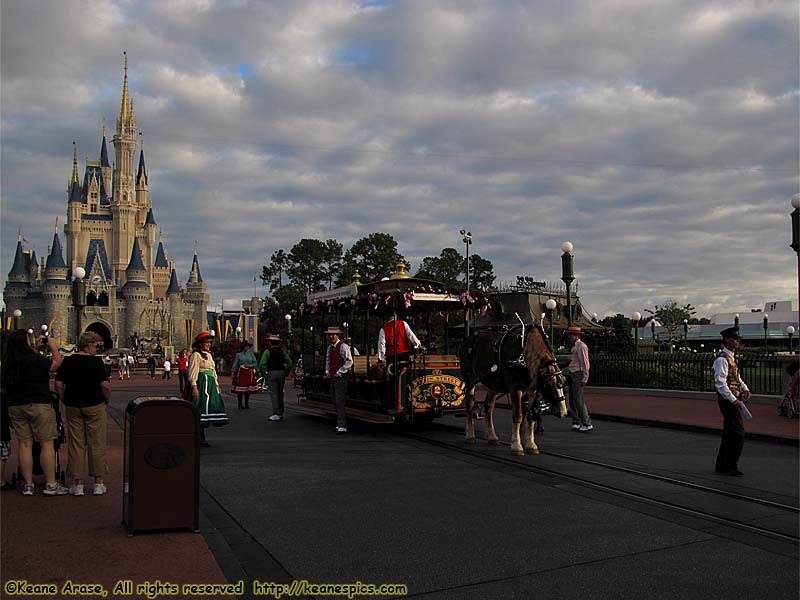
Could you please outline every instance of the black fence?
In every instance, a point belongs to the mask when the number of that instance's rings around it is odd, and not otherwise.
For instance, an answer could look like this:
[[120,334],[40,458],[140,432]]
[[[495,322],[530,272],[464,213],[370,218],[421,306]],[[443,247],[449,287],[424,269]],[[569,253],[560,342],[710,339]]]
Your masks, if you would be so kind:
[[[711,392],[715,391],[712,367],[716,354],[690,354],[686,353],[666,354],[598,354],[591,356],[590,385],[599,386],[681,390]],[[737,358],[741,376],[753,394],[780,395],[784,393],[785,364],[779,357],[771,355],[757,356],[750,355]]]

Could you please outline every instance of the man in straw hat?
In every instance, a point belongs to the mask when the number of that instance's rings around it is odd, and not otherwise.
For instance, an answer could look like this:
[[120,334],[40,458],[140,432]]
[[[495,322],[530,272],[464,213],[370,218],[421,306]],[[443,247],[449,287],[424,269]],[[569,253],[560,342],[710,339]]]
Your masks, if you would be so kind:
[[331,378],[331,398],[336,408],[337,414],[337,421],[336,430],[337,434],[343,434],[347,432],[346,410],[347,387],[350,371],[353,365],[353,361],[350,349],[340,338],[342,331],[338,326],[331,326],[323,332],[329,336],[330,344],[326,352],[325,369],[325,376]]
[[567,368],[570,377],[569,396],[570,410],[573,421],[572,430],[585,433],[591,431],[593,427],[584,398],[584,387],[588,381],[590,367],[588,347],[580,338],[582,331],[580,327],[571,326],[567,330],[567,335],[572,347],[570,362]]
[[740,348],[741,340],[737,327],[730,327],[720,332],[725,346],[713,363],[714,376],[718,405],[723,416],[723,430],[721,443],[716,460],[715,469],[717,473],[734,476],[743,476],[738,467],[738,462],[742,452],[744,441],[743,415],[750,415],[744,404],[744,400],[750,399],[751,393],[740,376],[734,352]]

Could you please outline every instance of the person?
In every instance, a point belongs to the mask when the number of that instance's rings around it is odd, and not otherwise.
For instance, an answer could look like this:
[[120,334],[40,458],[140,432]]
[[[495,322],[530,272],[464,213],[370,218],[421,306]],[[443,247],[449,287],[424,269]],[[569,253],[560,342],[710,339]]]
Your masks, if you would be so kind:
[[733,476],[742,476],[743,474],[739,469],[738,464],[744,445],[744,434],[743,413],[749,414],[744,404],[752,395],[741,377],[735,355],[741,344],[738,327],[729,327],[720,332],[724,347],[713,363],[714,381],[717,393],[718,406],[723,417],[723,429],[721,441],[714,468],[717,473]]
[[255,368],[257,364],[257,359],[248,340],[244,340],[240,347],[240,351],[236,353],[231,369],[232,377],[232,384],[231,391],[236,394],[238,403],[238,409],[249,409],[249,403],[250,395],[260,391],[258,386]]
[[10,491],[16,487],[6,480],[6,468],[9,457],[10,459],[11,441],[10,417],[8,411],[8,403],[6,389],[0,390],[0,481],[2,485],[0,485],[0,491]]
[[272,404],[273,414],[269,417],[269,421],[281,421],[284,417],[284,392],[285,378],[292,368],[292,361],[284,345],[280,342],[280,338],[273,334],[268,338],[269,346],[263,352],[259,364],[259,370],[264,373],[268,384],[268,391]]
[[353,365],[353,359],[349,348],[340,338],[342,332],[338,326],[331,326],[323,332],[329,336],[330,344],[326,352],[325,363],[325,376],[331,378],[330,391],[331,399],[336,408],[337,417],[336,434],[343,434],[347,432],[346,408],[347,390],[350,371]]
[[156,360],[153,354],[149,352],[147,359],[147,364],[149,372],[151,379],[155,379]]
[[180,394],[183,395],[185,388],[188,384],[188,350],[185,348],[180,351],[177,359],[179,383]]
[[2,364],[2,384],[9,407],[9,417],[18,443],[19,465],[23,481],[21,493],[26,496],[34,496],[33,469],[33,441],[40,443],[40,463],[46,478],[46,484],[42,493],[47,496],[68,495],[68,489],[56,481],[54,441],[58,437],[56,416],[53,407],[49,381],[50,375],[60,367],[62,358],[54,338],[44,337],[38,338],[41,349],[49,348],[52,358],[42,355],[31,347],[27,330],[21,329],[9,333]]
[[190,393],[189,397],[200,413],[201,431],[201,446],[206,447],[210,446],[205,437],[205,429],[211,425],[222,426],[228,424],[228,418],[220,394],[218,379],[213,356],[211,352],[213,337],[209,332],[205,331],[197,335],[192,346],[193,351],[189,358],[188,376]]
[[55,385],[59,398],[65,407],[68,450],[68,474],[73,482],[69,492],[75,496],[83,496],[87,457],[89,476],[94,478],[93,495],[98,496],[103,495],[108,491],[103,479],[107,469],[107,405],[111,397],[111,387],[101,360],[96,356],[97,344],[101,343],[101,338],[93,332],[84,332],[78,339],[78,353],[65,358],[57,373]]
[[167,357],[163,362],[163,367],[162,380],[166,379],[168,380],[170,379],[171,367],[171,362]]
[[135,360],[133,354],[126,354],[127,366],[127,373],[129,379],[133,373],[134,375],[135,369]]
[[127,368],[127,361],[124,354],[120,354],[117,359],[117,363],[119,379],[123,381]]
[[568,339],[572,346],[570,361],[567,368],[570,377],[569,394],[570,411],[572,415],[572,430],[585,433],[594,430],[584,398],[584,388],[589,379],[590,365],[588,347],[580,338],[582,331],[580,327],[567,327],[567,333]]
[[408,362],[410,354],[412,348],[424,351],[425,348],[406,322],[391,315],[379,332],[377,353],[376,357],[379,362]]
[[112,374],[113,366],[111,358],[107,355],[105,355],[102,360],[106,371],[107,376],[110,380]]

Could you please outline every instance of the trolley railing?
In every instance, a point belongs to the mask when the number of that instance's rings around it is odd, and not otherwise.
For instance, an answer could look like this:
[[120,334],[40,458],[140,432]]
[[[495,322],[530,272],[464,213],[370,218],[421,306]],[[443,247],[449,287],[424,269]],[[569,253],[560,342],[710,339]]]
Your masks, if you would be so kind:
[[[677,353],[675,354],[600,354],[592,355],[589,385],[599,386],[681,390],[709,392],[715,391],[712,367],[716,354],[699,354]],[[782,395],[784,390],[785,364],[777,355],[748,355],[737,358],[742,378],[754,394]]]

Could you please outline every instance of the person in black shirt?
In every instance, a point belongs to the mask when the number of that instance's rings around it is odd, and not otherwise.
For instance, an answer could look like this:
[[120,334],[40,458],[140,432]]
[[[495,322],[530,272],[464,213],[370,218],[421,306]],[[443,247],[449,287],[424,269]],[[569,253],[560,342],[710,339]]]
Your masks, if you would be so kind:
[[55,480],[55,456],[53,440],[57,438],[57,426],[50,387],[50,373],[55,371],[61,365],[62,359],[55,340],[46,337],[38,338],[41,349],[49,348],[52,358],[41,355],[31,347],[27,331],[21,329],[10,333],[3,359],[2,386],[6,392],[10,419],[18,441],[19,453],[19,465],[23,480],[22,494],[28,496],[34,495],[34,486],[32,478],[33,464],[33,440],[40,444],[40,462],[46,478],[46,485],[43,494],[48,496],[65,495],[69,491]]
[[69,492],[76,496],[84,495],[83,479],[85,475],[88,453],[89,475],[94,477],[93,495],[104,495],[107,490],[102,478],[107,471],[106,457],[107,415],[106,407],[111,397],[111,386],[101,360],[96,354],[98,344],[103,342],[94,332],[83,332],[78,341],[78,353],[65,359],[56,376],[56,390],[65,407],[68,445],[68,475],[74,480]]

